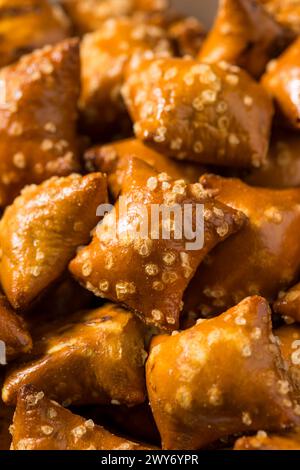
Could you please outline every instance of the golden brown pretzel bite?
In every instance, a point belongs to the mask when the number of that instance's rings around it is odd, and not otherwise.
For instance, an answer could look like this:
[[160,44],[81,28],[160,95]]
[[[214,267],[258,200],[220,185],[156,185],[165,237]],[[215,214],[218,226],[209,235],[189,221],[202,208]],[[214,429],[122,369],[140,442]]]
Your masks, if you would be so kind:
[[189,311],[198,306],[201,313],[206,316],[220,312],[232,306],[247,296],[256,294],[261,295],[272,301],[276,299],[279,291],[292,284],[299,274],[300,266],[300,248],[298,235],[300,228],[300,189],[275,190],[262,188],[250,187],[238,179],[224,178],[212,175],[205,175],[200,179],[205,189],[214,191],[216,199],[232,207],[245,213],[248,217],[249,221],[240,232],[215,249],[199,269],[188,289],[185,296],[185,308]]
[[12,202],[14,198],[26,184],[38,183],[54,175],[66,175],[78,170],[76,125],[77,111],[77,100],[79,96],[79,56],[77,40],[67,40],[55,46],[45,48],[23,57],[15,64],[0,70],[0,206],[4,206]]
[[165,10],[169,4],[169,0],[61,0],[64,6],[78,32],[82,34],[88,32],[97,30],[98,28],[102,26],[103,21],[109,18],[131,15],[137,10],[145,11],[147,12]]
[[292,319],[300,323],[300,283],[289,289],[285,294],[284,292],[280,293],[278,300],[274,303],[273,307],[275,312],[279,314],[288,319]]
[[127,106],[135,124],[135,133],[139,139],[154,146],[158,151],[179,159],[192,160],[202,163],[239,167],[259,166],[264,162],[269,142],[269,134],[273,110],[272,103],[264,90],[243,71],[224,62],[210,65],[187,59],[175,59],[169,58],[141,62],[139,66],[131,67],[123,91]]
[[85,153],[85,157],[86,167],[88,171],[100,171],[108,174],[108,184],[110,191],[115,198],[120,194],[124,180],[127,175],[127,168],[132,157],[142,160],[154,168],[158,172],[165,172],[175,180],[183,178],[188,182],[195,183],[205,171],[204,167],[192,163],[175,161],[145,145],[140,141],[136,139],[128,139],[101,146],[97,146],[90,149]]
[[131,405],[141,403],[145,400],[144,365],[145,356],[143,330],[142,324],[129,312],[113,305],[108,305],[91,311],[77,312],[65,319],[60,319],[51,323],[43,324],[33,332],[34,347],[31,355],[15,364],[8,371],[3,388],[3,400],[7,403],[12,404],[16,402],[18,391],[22,385],[32,384],[44,392],[47,396],[67,405],[74,404],[106,404],[115,403]]
[[98,30],[84,36],[81,46],[82,86],[80,105],[83,115],[85,129],[90,133],[97,136],[111,130],[112,126],[117,125],[120,129],[128,127],[130,129],[131,124],[127,125],[129,120],[121,94],[121,89],[124,79],[126,65],[130,59],[135,60],[140,57],[149,57],[171,55],[172,47],[165,33],[161,28],[127,18],[116,18],[105,21]]
[[150,353],[146,366],[147,385],[150,402],[162,439],[163,449],[197,449],[202,448],[225,436],[236,433],[264,429],[279,430],[299,422],[298,410],[292,402],[289,382],[283,367],[280,351],[272,334],[270,309],[264,298],[251,296],[220,316],[210,320],[205,320],[193,327],[155,344]]
[[[97,295],[125,305],[136,312],[144,322],[171,330],[178,328],[183,293],[205,255],[215,246],[240,228],[246,219],[244,215],[217,202],[205,192],[200,184],[189,185],[183,180],[173,180],[165,173],[156,173],[154,169],[140,160],[133,158],[129,166],[125,183],[123,187],[123,195],[122,206],[117,202],[113,212],[104,217],[103,224],[99,226],[90,245],[80,251],[70,264],[70,271],[82,284]],[[191,250],[187,245],[186,227],[174,215],[174,204],[177,204],[177,217],[179,210],[183,220],[183,212],[189,203],[191,210],[191,218],[189,224],[196,225],[196,205],[203,204],[205,209],[204,246],[194,246]],[[154,204],[164,206],[165,214],[156,225],[151,212]],[[143,227],[144,233],[140,230],[141,218],[149,224]],[[166,231],[171,228],[167,236],[162,237],[162,228]],[[176,229],[181,231],[178,238],[173,238]],[[117,229],[117,235],[113,234],[114,224]],[[125,204],[129,211],[121,211]],[[196,229],[201,233],[201,226]]]
[[300,435],[295,433],[284,434],[280,435],[269,435],[264,431],[259,431],[256,436],[250,437],[243,437],[237,440],[234,447],[234,450],[242,451],[251,450],[271,451],[282,450],[300,450]]
[[270,14],[274,16],[279,23],[293,30],[296,34],[300,33],[300,0],[259,0]]
[[24,54],[29,53],[35,49],[61,41],[70,35],[70,25],[67,17],[59,6],[52,3],[48,0],[0,0],[0,68],[15,61]]
[[26,187],[12,205],[7,208],[0,223],[0,245],[2,252],[0,263],[0,276],[3,289],[13,307],[19,309],[28,308],[33,300],[62,275],[70,260],[74,255],[78,246],[85,244],[90,240],[90,232],[100,219],[96,216],[96,211],[99,204],[106,202],[107,193],[106,186],[106,177],[99,173],[93,173],[83,177],[76,174],[60,178],[54,177],[37,186],[33,185]]
[[69,411],[58,404],[44,397],[44,393],[31,386],[24,386],[19,394],[17,406],[11,431],[13,436],[12,450],[123,450],[149,450],[154,448],[150,446],[144,446],[114,435],[102,427],[97,425],[90,419],[86,420],[80,416],[74,414]]
[[258,77],[263,73],[268,62],[277,55],[279,55],[284,49],[295,37],[293,33],[277,23],[264,9],[256,0],[221,0],[218,13],[213,27],[200,50],[199,59],[204,62],[214,63],[224,60],[230,63],[238,65],[245,69],[254,77]]
[[32,346],[31,338],[24,321],[21,317],[17,316],[11,307],[7,299],[4,295],[0,295],[0,342],[4,342],[5,348],[4,352],[5,354],[5,361],[9,361],[22,354],[23,353],[27,353],[31,350]]
[[295,324],[296,325],[286,325],[276,330],[275,333],[278,339],[282,355],[284,359],[286,369],[290,377],[297,400],[299,404],[298,407],[300,412],[300,330],[299,326]]
[[266,163],[261,167],[253,170],[244,178],[247,183],[256,186],[275,188],[281,188],[300,187],[300,137],[298,133],[276,129],[273,134]]
[[300,53],[300,38],[298,38],[279,58],[269,63],[266,73],[262,76],[262,84],[265,88],[274,98],[279,112],[285,119],[287,124],[296,129],[300,129],[300,98],[298,90],[300,75],[299,57]]

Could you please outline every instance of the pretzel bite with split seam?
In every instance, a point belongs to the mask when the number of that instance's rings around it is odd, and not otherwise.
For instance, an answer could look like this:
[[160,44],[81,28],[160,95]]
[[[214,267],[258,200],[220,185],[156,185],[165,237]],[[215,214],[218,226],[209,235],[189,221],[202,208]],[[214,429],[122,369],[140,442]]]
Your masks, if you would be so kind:
[[0,222],[0,245],[2,252],[0,263],[0,276],[3,289],[13,307],[22,310],[29,308],[32,302],[36,299],[62,275],[70,261],[76,252],[76,248],[89,242],[91,230],[95,227],[99,219],[96,214],[98,205],[106,202],[107,196],[106,177],[100,173],[93,173],[83,177],[76,174],[60,178],[54,177],[37,186],[33,185],[26,187],[12,205],[7,208]]
[[167,56],[172,54],[172,48],[164,30],[156,26],[148,25],[143,22],[137,22],[130,18],[113,18],[104,22],[98,30],[84,36],[81,44],[82,90],[80,101],[80,106],[85,130],[96,137],[109,131],[120,129],[130,130],[131,125],[121,94],[121,88],[124,82],[126,66],[130,60],[137,60],[143,57]]
[[26,184],[39,183],[54,175],[64,176],[80,169],[78,158],[78,138],[76,134],[77,106],[80,76],[79,69],[79,52],[77,40],[71,39],[50,47],[50,46],[23,57],[16,63],[0,70],[0,82],[1,86],[0,101],[0,207],[4,207],[12,202]]
[[[240,229],[245,221],[244,215],[212,199],[209,193],[205,192],[200,184],[187,184],[183,179],[174,181],[165,173],[158,174],[154,169],[140,160],[132,158],[128,170],[122,190],[122,206],[117,202],[114,210],[104,217],[103,224],[98,227],[90,245],[79,251],[69,266],[71,272],[79,282],[97,295],[123,304],[134,311],[146,323],[170,330],[178,328],[183,293],[205,255],[215,246]],[[174,217],[174,205],[183,217],[186,205],[191,207],[189,223],[195,231],[197,223],[196,212],[198,204],[203,204],[205,217],[204,230],[204,245],[195,245],[190,249],[188,239],[182,222]],[[154,204],[165,207],[165,215],[158,220],[153,217],[152,208]],[[182,234],[175,239],[175,232],[179,228]],[[169,236],[163,236],[163,229],[168,231]],[[201,229],[198,224],[197,229],[200,235]],[[146,220],[148,225],[141,225]],[[126,206],[128,211],[121,210]]]
[[179,159],[196,161],[200,163],[236,167],[259,167],[264,163],[268,148],[270,128],[273,112],[273,107],[270,99],[262,87],[236,66],[232,66],[224,62],[209,65],[190,59],[167,59],[145,60],[128,68],[128,77],[122,91],[129,111],[135,124],[134,128],[137,138],[154,147],[157,151]]
[[101,426],[97,425],[90,419],[87,420],[79,416],[72,413],[55,402],[46,398],[43,392],[37,390],[31,386],[25,386],[20,391],[13,423],[11,430],[13,437],[12,450],[117,450],[121,451],[130,450],[153,450],[154,447],[138,444],[112,434]]
[[34,344],[32,354],[16,363],[8,370],[3,389],[3,400],[7,403],[15,405],[18,391],[22,385],[33,384],[50,398],[54,399],[65,405],[76,404],[106,404],[115,403],[133,405],[145,402],[144,363],[146,355],[144,348],[144,331],[141,323],[130,313],[116,306],[109,305],[91,311],[77,312],[67,318],[59,319],[51,323],[42,324],[33,330]]
[[0,0],[0,68],[18,60],[23,55],[46,45],[54,44],[70,36],[70,23],[60,6],[48,0]]
[[298,407],[292,401],[291,388],[283,394],[281,385],[286,382],[290,386],[283,364],[279,348],[272,333],[270,308],[264,298],[252,297],[244,300],[240,304],[216,318],[202,321],[193,327],[162,340],[156,339],[150,353],[146,366],[147,388],[154,417],[162,438],[163,449],[201,449],[223,437],[237,433],[255,431],[259,429],[281,430],[299,422]]
[[264,71],[267,64],[270,60],[278,55],[291,43],[295,36],[290,30],[285,28],[276,22],[264,9],[257,0],[221,0],[218,13],[213,27],[200,50],[199,59],[204,62],[215,63],[224,60],[230,63],[238,65],[245,69],[254,77],[259,77]]
[[175,180],[181,178],[191,183],[197,182],[199,178],[205,171],[204,167],[192,163],[175,161],[157,152],[150,147],[145,145],[140,141],[136,139],[126,139],[128,140],[118,141],[107,145],[94,147],[85,152],[85,158],[86,167],[88,171],[100,171],[108,175],[108,184],[110,191],[115,199],[119,195],[126,178],[128,166],[132,157],[138,158],[154,168],[159,173],[165,172]]
[[199,268],[185,295],[185,307],[188,312],[195,309],[204,316],[214,315],[234,305],[246,297],[257,294],[266,297],[268,301],[273,301],[277,298],[278,292],[290,285],[297,279],[300,268],[300,247],[299,243],[300,217],[300,188],[280,190],[250,187],[238,179],[220,177],[213,175],[205,175],[199,180],[205,189],[213,191],[217,200],[237,210],[244,212],[248,217],[249,221],[236,235],[227,240],[213,251]]
[[[7,299],[4,295],[0,295],[0,342],[4,343],[4,347],[5,361],[10,361],[21,355],[30,351],[32,347],[32,341],[24,321],[21,317],[17,316],[13,309],[11,307]],[[0,364],[4,366],[3,362],[0,361]]]

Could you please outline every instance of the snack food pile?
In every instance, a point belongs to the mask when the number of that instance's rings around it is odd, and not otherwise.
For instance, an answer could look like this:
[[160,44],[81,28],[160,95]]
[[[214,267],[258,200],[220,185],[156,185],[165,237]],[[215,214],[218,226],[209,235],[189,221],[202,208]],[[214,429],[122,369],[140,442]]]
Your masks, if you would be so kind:
[[[206,31],[199,20],[174,11],[167,0],[0,0],[0,386],[0,450],[282,450],[300,450],[300,159],[300,0],[221,0],[211,31]],[[199,236],[198,207],[202,207],[202,243],[194,244],[187,230],[178,238],[176,222],[170,208],[183,211],[190,206],[188,224],[195,237]],[[145,224],[157,206],[167,209],[155,228]]]

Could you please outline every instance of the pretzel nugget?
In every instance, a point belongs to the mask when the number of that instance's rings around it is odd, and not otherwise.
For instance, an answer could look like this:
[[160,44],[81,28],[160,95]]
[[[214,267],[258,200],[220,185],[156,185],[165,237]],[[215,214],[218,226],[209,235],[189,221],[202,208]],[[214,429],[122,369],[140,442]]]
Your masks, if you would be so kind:
[[56,400],[65,405],[76,404],[105,404],[116,403],[130,405],[142,403],[145,399],[144,366],[145,356],[143,330],[141,323],[130,313],[113,305],[109,305],[95,310],[83,312],[77,312],[66,319],[60,319],[53,323],[42,324],[40,328],[36,328],[34,332],[34,347],[31,355],[15,365],[8,371],[3,388],[3,400],[9,404],[16,404],[18,391],[22,385],[31,384],[45,393],[48,397]]
[[300,78],[300,68],[298,64],[298,60],[300,52],[300,37],[277,59],[270,62],[266,72],[262,78],[262,84],[274,99],[280,114],[283,116],[287,124],[291,127],[300,130],[300,94],[297,92]]
[[[104,217],[103,224],[99,226],[90,245],[79,251],[75,259],[71,261],[69,269],[78,281],[97,295],[123,304],[134,311],[146,323],[170,330],[178,328],[183,293],[205,255],[216,245],[241,228],[245,220],[244,215],[214,201],[202,188],[199,184],[190,185],[183,180],[173,180],[165,173],[156,174],[155,170],[140,160],[133,158],[129,167],[122,195],[122,206],[117,202],[115,209]],[[204,238],[202,245],[200,238],[194,239],[195,244],[189,247],[186,229],[193,227],[198,236],[203,232]],[[198,204],[204,205],[204,233],[199,225],[196,213]],[[188,205],[190,209],[189,224],[184,230],[183,215]],[[163,217],[153,217],[153,204]]]
[[283,357],[285,362],[285,366],[288,373],[292,382],[296,397],[299,404],[297,410],[300,416],[300,329],[298,325],[285,325],[275,331],[281,351]]
[[95,425],[91,419],[86,420],[79,416],[72,413],[51,400],[45,398],[44,393],[31,386],[25,386],[21,390],[18,397],[18,401],[11,432],[13,436],[12,450],[123,450],[150,450],[155,448],[148,446],[144,446],[116,436],[112,434],[101,426]]
[[291,43],[295,36],[290,30],[284,28],[275,21],[256,0],[221,0],[218,13],[213,27],[202,47],[199,54],[199,59],[204,62],[215,63],[224,60],[232,64],[238,65],[245,69],[255,77],[260,77],[264,71],[267,64],[271,59],[278,55]]
[[249,174],[244,178],[247,183],[256,186],[275,188],[285,188],[300,187],[300,137],[297,132],[283,131],[276,129],[272,138],[267,160],[264,166],[251,170]]
[[279,296],[278,300],[274,303],[273,307],[275,312],[279,314],[288,319],[292,319],[296,321],[296,322],[300,322],[300,283],[297,284],[285,293],[283,292]]
[[56,280],[60,277],[75,253],[78,246],[88,243],[90,236],[90,232],[95,226],[99,219],[96,215],[97,206],[106,201],[106,178],[100,173],[94,173],[84,177],[75,174],[62,178],[54,177],[38,186],[32,185],[25,188],[22,193],[6,211],[0,223],[0,244],[2,251],[2,255],[0,263],[0,274],[2,286],[12,306],[17,309],[25,309]]
[[0,68],[17,60],[24,54],[29,53],[38,48],[61,41],[70,35],[70,23],[60,6],[55,5],[47,0],[0,0]]
[[162,29],[155,26],[139,23],[130,18],[108,19],[97,31],[84,36],[81,46],[82,86],[82,92],[80,102],[85,128],[88,132],[96,136],[106,131],[115,124],[121,129],[126,127],[129,120],[121,94],[121,87],[124,81],[125,68],[131,57],[136,60],[140,57],[149,57],[171,55],[172,51],[171,45]]
[[277,298],[279,291],[285,289],[297,279],[300,267],[300,248],[298,235],[300,228],[300,189],[275,190],[262,188],[250,187],[238,179],[224,178],[213,175],[204,175],[200,180],[205,189],[213,191],[217,200],[237,210],[244,212],[248,216],[249,221],[240,232],[215,249],[198,270],[185,295],[185,307],[187,311],[192,310],[197,306],[202,316],[212,315],[222,311],[234,305],[249,295],[262,295],[269,301],[273,301]]
[[264,90],[245,73],[236,66],[231,66],[225,62],[209,65],[189,59],[170,59],[144,60],[135,68],[129,70],[127,81],[123,89],[123,95],[135,125],[135,133],[138,139],[150,144],[158,151],[179,159],[190,160],[202,163],[238,167],[258,167],[264,162],[268,148],[270,127],[273,113],[272,103]]
[[153,344],[146,366],[147,387],[153,413],[162,438],[163,449],[201,449],[221,438],[231,434],[262,429],[280,430],[298,422],[300,418],[296,414],[289,390],[281,392],[282,383],[290,384],[284,370],[279,350],[271,331],[270,308],[264,298],[250,297],[217,318],[206,320],[189,329]]
[[273,451],[282,450],[300,450],[300,435],[292,433],[284,435],[269,435],[264,431],[259,431],[256,436],[250,437],[243,437],[237,440],[234,447],[234,450],[244,451],[247,450]]
[[181,178],[189,182],[193,183],[197,182],[200,176],[205,172],[205,168],[195,164],[186,162],[181,162],[170,159],[164,155],[157,152],[136,139],[126,139],[128,140],[118,141],[107,145],[94,147],[88,150],[85,154],[86,167],[88,171],[100,171],[108,175],[108,184],[110,191],[115,199],[119,195],[125,180],[126,182],[128,166],[132,157],[137,158],[143,161],[154,168],[158,173],[165,172],[175,180]]
[[64,176],[79,170],[77,138],[76,134],[77,102],[79,95],[79,53],[77,40],[67,40],[55,46],[42,49],[23,57],[15,64],[0,70],[0,206],[3,207],[11,203],[26,184],[39,183],[53,175]]

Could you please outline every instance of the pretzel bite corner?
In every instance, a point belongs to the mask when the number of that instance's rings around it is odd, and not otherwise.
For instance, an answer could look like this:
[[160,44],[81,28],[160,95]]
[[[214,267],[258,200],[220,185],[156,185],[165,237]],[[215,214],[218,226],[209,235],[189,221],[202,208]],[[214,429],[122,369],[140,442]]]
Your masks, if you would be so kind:
[[151,450],[153,447],[132,442],[124,438],[119,437],[112,434],[101,426],[97,425],[90,419],[86,419],[72,413],[55,402],[46,398],[43,392],[40,391],[29,385],[23,387],[20,391],[13,423],[11,430],[13,438],[12,446],[11,450],[117,450],[121,451],[130,450]]
[[218,13],[213,27],[200,50],[199,59],[204,62],[214,63],[224,60],[232,64],[240,66],[249,72],[253,77],[259,78],[264,71],[266,66],[271,59],[277,56],[292,42],[295,37],[291,30],[282,26],[261,6],[257,0],[221,0]]
[[[96,231],[91,244],[78,252],[76,257],[70,262],[69,269],[76,279],[99,297],[103,297],[122,304],[136,312],[144,322],[169,330],[178,329],[183,293],[201,261],[212,248],[242,227],[246,220],[244,214],[214,200],[199,184],[188,184],[182,179],[173,181],[166,173],[157,173],[153,168],[136,158],[132,158],[126,176],[126,180],[122,190],[122,206],[118,200],[113,211],[106,215]],[[187,244],[186,234],[181,230],[181,236],[174,238],[176,219],[172,207],[176,206],[181,215],[188,204],[191,209],[191,219],[189,223],[196,227],[196,207],[199,203],[203,205],[205,222],[203,234],[204,238],[203,243],[190,250]],[[153,217],[152,205],[165,207],[165,216],[158,220]],[[146,217],[148,221],[143,233],[138,228],[142,217]],[[163,230],[169,230],[170,236],[163,236]],[[199,235],[202,227],[197,227]],[[121,210],[126,206],[128,211]]]
[[265,299],[255,296],[244,300],[235,307],[213,319],[201,321],[195,326],[154,344],[146,364],[147,388],[154,417],[162,438],[163,449],[195,449],[204,448],[222,437],[237,433],[256,431],[260,429],[281,430],[299,423],[299,406],[293,401],[292,386],[284,369],[280,350],[272,333],[270,309]]
[[0,264],[0,276],[3,289],[13,307],[22,310],[27,309],[35,299],[39,297],[51,284],[61,276],[80,245],[87,243],[90,238],[90,233],[97,223],[99,219],[96,214],[98,205],[106,202],[107,192],[106,177],[100,173],[93,173],[86,176],[75,174],[65,177],[53,177],[43,183],[26,187],[12,205],[7,208],[0,222],[0,245],[2,250]]

